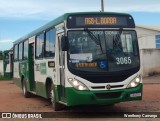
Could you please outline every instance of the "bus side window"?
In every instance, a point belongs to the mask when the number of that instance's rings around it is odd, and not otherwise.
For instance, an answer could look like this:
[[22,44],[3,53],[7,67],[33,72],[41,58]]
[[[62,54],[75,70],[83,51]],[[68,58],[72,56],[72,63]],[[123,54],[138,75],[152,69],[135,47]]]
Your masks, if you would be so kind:
[[55,55],[55,36],[56,30],[54,29],[52,29],[46,32],[45,46],[45,55],[44,53],[45,57],[54,57]]
[[23,58],[24,60],[28,59],[28,41],[27,39],[24,43],[24,47],[23,50],[24,48],[23,53]]
[[9,64],[9,54],[7,52],[5,55],[5,63],[8,64]]
[[18,59],[18,45],[15,45],[14,50],[14,61],[17,61]]
[[36,37],[36,58],[43,58],[44,42],[44,33],[41,34]]
[[23,44],[21,42],[19,45],[19,60],[22,60],[22,54]]

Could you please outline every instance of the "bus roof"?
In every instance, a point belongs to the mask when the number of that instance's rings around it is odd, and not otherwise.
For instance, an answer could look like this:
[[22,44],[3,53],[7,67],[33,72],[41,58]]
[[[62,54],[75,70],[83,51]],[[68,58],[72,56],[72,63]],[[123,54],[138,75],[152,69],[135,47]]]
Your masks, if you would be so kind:
[[126,15],[130,16],[130,14],[123,13],[109,12],[76,12],[74,13],[66,13],[59,17],[53,20],[37,29],[28,34],[27,34],[24,36],[18,39],[14,42],[12,43],[16,44],[29,38],[34,36],[39,33],[45,31],[45,30],[54,26],[64,21],[65,20],[67,20],[68,16],[73,15],[87,14],[85,15],[90,14],[104,14],[102,15],[107,14],[105,15],[109,14],[108,15],[110,14],[115,15]]

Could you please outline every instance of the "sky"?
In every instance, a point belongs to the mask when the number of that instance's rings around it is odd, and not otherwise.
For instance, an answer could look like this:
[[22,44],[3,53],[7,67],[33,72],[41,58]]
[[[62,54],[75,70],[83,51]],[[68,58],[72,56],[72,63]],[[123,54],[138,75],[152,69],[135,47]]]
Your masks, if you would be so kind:
[[[101,9],[101,0],[0,0],[0,50],[6,50],[10,49],[13,45],[13,42],[19,38],[32,31],[38,28],[52,20],[65,13],[70,12],[74,12],[95,11],[100,11]],[[104,0],[104,8],[105,12],[120,12],[127,13],[131,14],[134,18],[136,24],[139,25],[156,26],[160,26],[160,0]]]

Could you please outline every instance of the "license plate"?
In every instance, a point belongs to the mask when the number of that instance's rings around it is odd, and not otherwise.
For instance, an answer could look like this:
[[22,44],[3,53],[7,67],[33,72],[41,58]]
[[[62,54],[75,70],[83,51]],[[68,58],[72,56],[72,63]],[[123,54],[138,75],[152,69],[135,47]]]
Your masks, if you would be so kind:
[[134,93],[130,94],[130,97],[140,97],[141,95],[141,93]]

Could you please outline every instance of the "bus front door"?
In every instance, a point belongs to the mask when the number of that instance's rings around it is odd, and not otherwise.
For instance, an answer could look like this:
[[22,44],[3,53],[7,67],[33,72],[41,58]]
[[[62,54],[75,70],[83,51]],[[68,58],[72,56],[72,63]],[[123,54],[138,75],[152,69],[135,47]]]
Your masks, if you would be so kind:
[[34,43],[30,43],[29,46],[29,63],[28,61],[29,65],[29,79],[30,91],[35,91],[35,82],[34,78],[35,80],[34,75]]
[[60,100],[64,102],[65,102],[66,98],[65,91],[65,53],[66,52],[62,51],[61,46],[61,39],[63,35],[64,37],[64,33],[60,33],[62,34],[58,34],[58,38],[59,52],[59,69],[60,83]]

